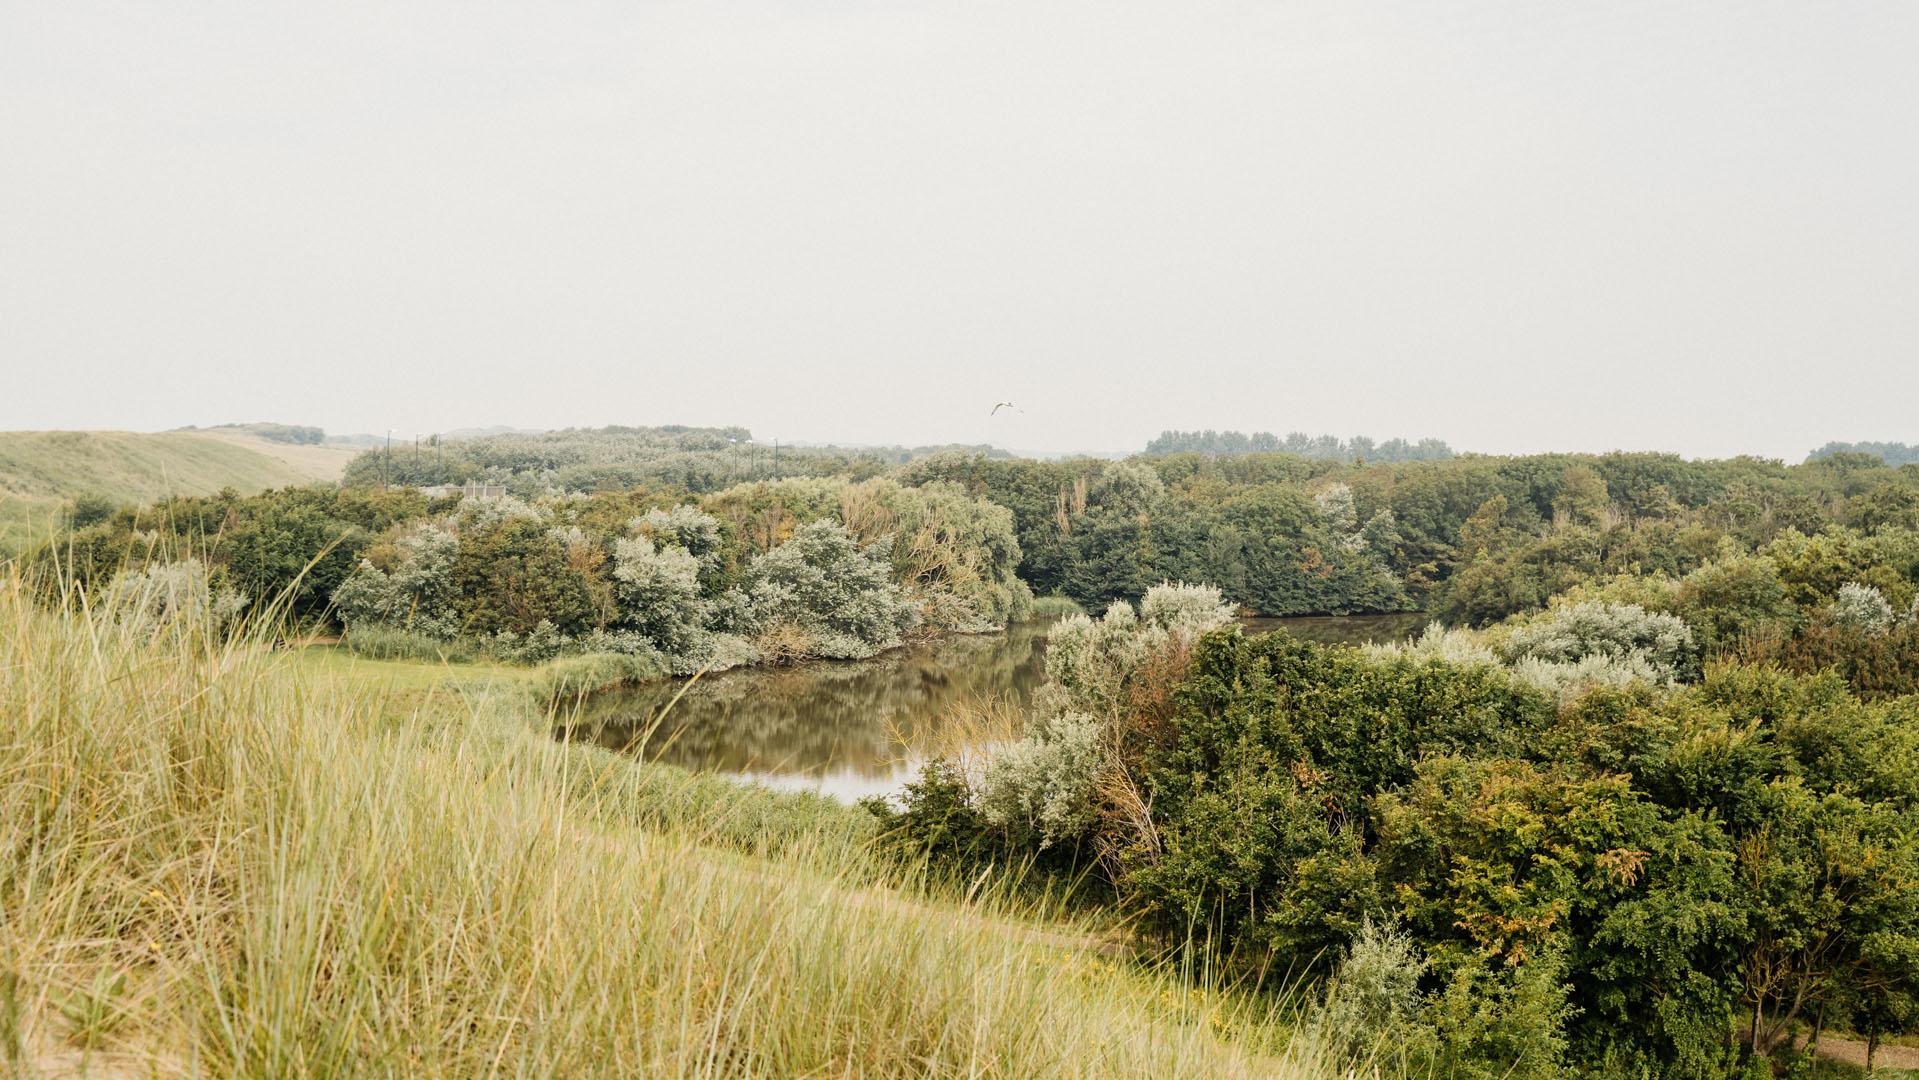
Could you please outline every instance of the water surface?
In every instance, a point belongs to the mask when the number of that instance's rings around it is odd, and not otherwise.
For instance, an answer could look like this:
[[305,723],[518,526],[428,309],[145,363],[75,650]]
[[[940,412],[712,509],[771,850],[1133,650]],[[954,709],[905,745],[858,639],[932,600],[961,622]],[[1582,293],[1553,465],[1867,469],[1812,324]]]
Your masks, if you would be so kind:
[[[999,702],[1022,708],[1042,682],[1046,622],[1028,622],[1000,634],[948,637],[903,648],[866,661],[813,663],[779,669],[746,669],[707,676],[690,684],[677,680],[611,692],[592,698],[574,726],[573,736],[691,769],[723,773],[785,789],[814,790],[845,800],[897,791],[915,776],[922,763],[912,749],[960,709]],[[1245,632],[1256,634],[1280,628],[1317,642],[1340,643],[1393,640],[1417,633],[1427,620],[1423,614],[1243,620]]]
[[[781,788],[816,790],[844,799],[896,791],[915,775],[920,764],[909,748],[960,708],[1000,702],[1023,708],[1043,679],[1043,641],[1049,622],[1016,624],[1003,634],[953,636],[902,648],[865,661],[810,663],[787,668],[739,670],[708,676],[688,686],[677,680],[598,695],[579,719],[579,733],[611,748],[632,750],[685,768],[734,774]],[[668,702],[685,687],[685,694],[667,710]]]

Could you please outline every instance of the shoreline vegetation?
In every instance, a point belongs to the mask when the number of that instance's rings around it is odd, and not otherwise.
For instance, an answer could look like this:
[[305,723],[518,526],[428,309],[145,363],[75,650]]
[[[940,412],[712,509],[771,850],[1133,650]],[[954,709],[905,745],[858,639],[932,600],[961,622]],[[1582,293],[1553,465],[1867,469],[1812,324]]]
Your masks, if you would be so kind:
[[[1919,1030],[1919,467],[1839,445],[1803,464],[1631,454],[1482,457],[1434,445],[1306,440],[1320,457],[1259,451],[1275,439],[1171,433],[1153,458],[1040,462],[967,451],[760,450],[738,430],[669,428],[511,435],[356,459],[344,484],[73,508],[67,529],[0,578],[0,707],[19,719],[0,746],[0,957],[0,1047],[35,1065],[129,1053],[158,1072],[315,1076],[369,1060],[388,1073],[566,1072],[683,1075],[1435,1075],[1510,1080],[1682,1075],[1718,1080],[1859,1075],[1807,1046],[1847,1036],[1864,1059]],[[552,738],[562,707],[611,682],[884,654],[913,639],[1002,628],[1043,610],[1057,615],[1029,709],[985,706],[955,720],[985,740],[949,739],[899,799],[851,805],[735,784]],[[1239,630],[1245,614],[1430,611],[1423,631],[1356,647]],[[272,649],[337,631],[349,647]]]
[[872,848],[873,818],[828,800],[742,788],[544,738],[498,698],[452,694],[429,681],[404,691],[330,673],[184,616],[153,619],[137,596],[87,615],[45,610],[14,578],[0,581],[0,703],[15,720],[0,748],[0,825],[11,853],[0,881],[0,1057],[15,1071],[115,1071],[141,1075],[637,1075],[1330,1076],[1289,1033],[1286,1006],[1115,955],[1109,928],[1043,900],[942,879]]
[[[303,643],[300,648],[333,648],[370,661],[416,662],[490,674],[507,674],[524,684],[533,701],[544,707],[557,707],[578,699],[611,691],[680,679],[691,680],[733,671],[768,667],[764,664],[699,669],[693,672],[667,671],[646,657],[615,653],[584,653],[557,657],[530,664],[494,660],[452,644],[426,639],[401,637],[397,640],[364,629],[323,647]],[[977,626],[917,633],[869,656],[838,658],[827,657],[788,659],[775,666],[857,663],[916,646],[937,645],[941,640],[953,637],[1003,635],[1008,627]],[[1064,597],[1039,598],[1021,622],[1047,622],[1082,612],[1078,605]]]

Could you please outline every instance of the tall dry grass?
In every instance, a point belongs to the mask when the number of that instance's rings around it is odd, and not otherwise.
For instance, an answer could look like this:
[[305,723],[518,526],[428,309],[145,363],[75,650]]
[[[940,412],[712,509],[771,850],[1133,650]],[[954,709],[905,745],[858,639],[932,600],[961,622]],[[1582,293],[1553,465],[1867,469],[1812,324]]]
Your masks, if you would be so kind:
[[893,888],[901,871],[869,853],[860,830],[826,814],[782,825],[761,795],[741,796],[742,816],[712,782],[668,790],[647,770],[589,748],[558,744],[484,703],[398,704],[367,684],[330,677],[245,641],[223,641],[190,613],[146,621],[35,604],[17,580],[0,583],[0,1070],[14,1075],[245,1076],[951,1076],[955,1077],[1290,1076],[1326,1072],[1286,1040],[1272,1007],[1226,993],[1202,993],[1091,949],[1080,926],[996,895],[941,899],[940,888]]

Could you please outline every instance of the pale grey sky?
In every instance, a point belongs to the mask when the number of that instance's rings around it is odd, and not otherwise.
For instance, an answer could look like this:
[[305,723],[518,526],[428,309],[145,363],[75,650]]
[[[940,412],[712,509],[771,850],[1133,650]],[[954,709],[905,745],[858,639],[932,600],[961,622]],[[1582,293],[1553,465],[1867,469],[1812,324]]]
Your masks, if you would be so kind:
[[406,434],[480,424],[739,423],[765,438],[875,442],[989,441],[1036,450],[1137,448],[1163,427],[1208,427],[1444,438],[1461,448],[1497,451],[1630,448],[1797,457],[1830,438],[1919,440],[1919,3],[1725,2],[1175,2],[463,3],[0,3],[0,427],[165,427],[259,418]]

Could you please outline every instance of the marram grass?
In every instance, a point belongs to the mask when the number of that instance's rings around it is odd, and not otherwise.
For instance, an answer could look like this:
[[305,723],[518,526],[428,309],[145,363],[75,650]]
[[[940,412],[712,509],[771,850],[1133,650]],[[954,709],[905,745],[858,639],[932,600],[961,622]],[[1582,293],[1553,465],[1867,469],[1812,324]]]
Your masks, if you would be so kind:
[[1332,1074],[1285,1037],[1277,1008],[1242,995],[1202,992],[1097,951],[1082,926],[999,896],[961,898],[928,885],[903,890],[844,814],[741,836],[754,823],[705,780],[671,793],[645,769],[467,705],[448,713],[258,646],[219,640],[189,620],[155,624],[38,606],[15,580],[0,585],[0,1075],[137,1076],[652,1076],[958,1077],[1297,1076]]

